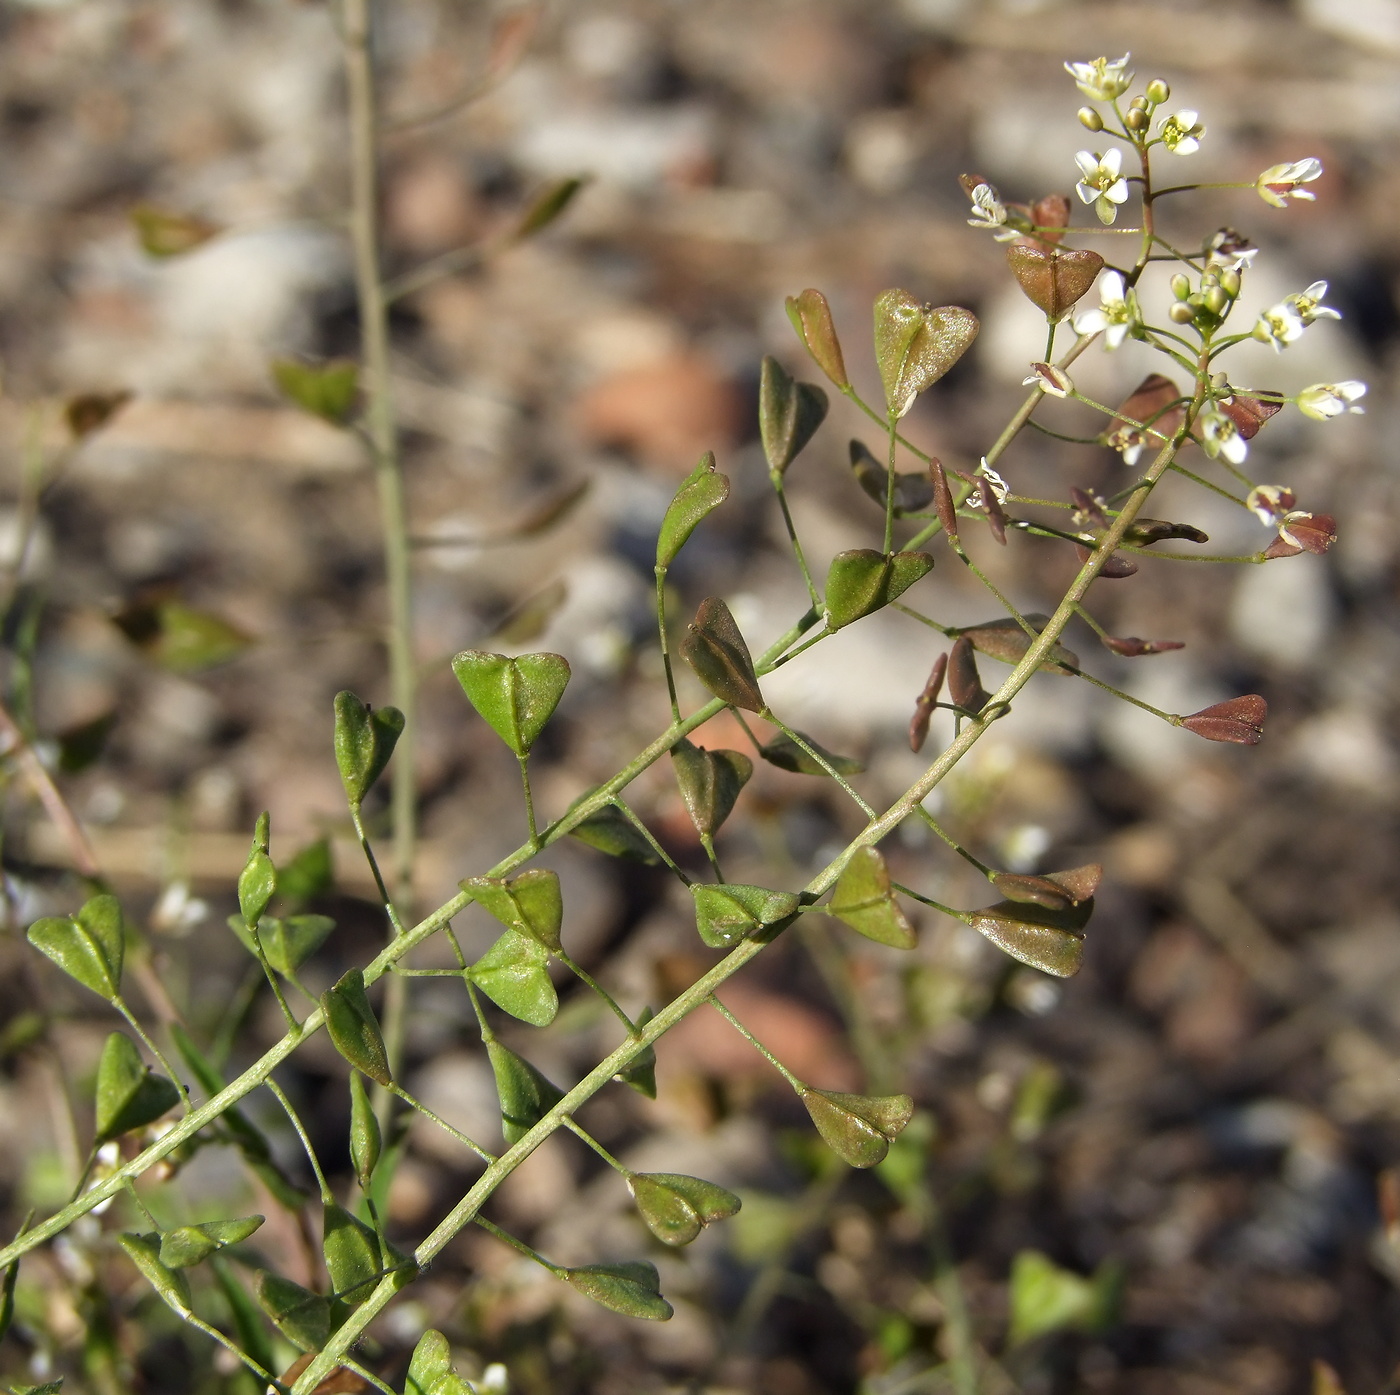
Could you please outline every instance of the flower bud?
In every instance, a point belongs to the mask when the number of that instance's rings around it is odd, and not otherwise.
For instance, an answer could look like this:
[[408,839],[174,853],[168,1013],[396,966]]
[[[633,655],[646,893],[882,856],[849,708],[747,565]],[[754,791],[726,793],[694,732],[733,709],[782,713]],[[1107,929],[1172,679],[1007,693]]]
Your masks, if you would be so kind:
[[1192,307],[1185,302],[1179,301],[1169,308],[1168,317],[1172,322],[1183,325],[1191,323],[1195,317],[1195,313]]
[[1147,103],[1147,98],[1140,95],[1132,99],[1130,103],[1130,110],[1145,110]]
[[1168,83],[1160,78],[1154,78],[1148,84],[1145,90],[1148,101],[1155,105],[1160,105],[1169,99],[1171,91]]
[[1190,294],[1191,288],[1189,278],[1181,273],[1175,273],[1170,280],[1170,288],[1178,301],[1184,301]]
[[1077,115],[1082,125],[1092,132],[1098,132],[1104,129],[1103,119],[1096,109],[1092,107],[1086,106],[1079,109]]
[[1221,287],[1231,299],[1237,298],[1240,293],[1242,282],[1240,274],[1237,270],[1230,269],[1220,274],[1219,283]]
[[1145,131],[1150,123],[1150,119],[1146,111],[1140,108],[1135,107],[1129,109],[1124,118],[1125,124],[1131,132],[1140,132]]
[[1219,316],[1224,314],[1230,303],[1230,298],[1221,286],[1215,285],[1207,290],[1204,297],[1204,306],[1213,314]]

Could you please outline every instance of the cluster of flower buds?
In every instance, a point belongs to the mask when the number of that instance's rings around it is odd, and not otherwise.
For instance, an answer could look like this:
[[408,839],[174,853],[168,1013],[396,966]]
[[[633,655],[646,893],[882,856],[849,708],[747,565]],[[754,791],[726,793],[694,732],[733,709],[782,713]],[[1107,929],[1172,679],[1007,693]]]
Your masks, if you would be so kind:
[[1175,300],[1168,311],[1169,320],[1184,325],[1191,324],[1205,332],[1212,332],[1223,323],[1241,290],[1241,276],[1238,269],[1212,269],[1204,271],[1198,288],[1193,289],[1189,278],[1183,273],[1173,274],[1170,284]]

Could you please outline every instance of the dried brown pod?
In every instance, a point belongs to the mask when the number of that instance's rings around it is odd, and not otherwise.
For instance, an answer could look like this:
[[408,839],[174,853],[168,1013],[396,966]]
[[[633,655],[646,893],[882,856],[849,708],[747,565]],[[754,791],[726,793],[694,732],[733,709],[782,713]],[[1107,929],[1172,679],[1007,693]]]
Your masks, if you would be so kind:
[[909,739],[911,750],[917,753],[922,749],[927,737],[931,717],[941,691],[948,664],[948,655],[940,654],[935,660],[923,690],[916,702],[915,710],[909,726]]
[[103,427],[130,401],[133,395],[128,389],[109,393],[88,393],[76,395],[68,399],[64,405],[64,415],[67,426],[75,439],[82,439]]
[[1209,541],[1209,535],[1192,525],[1139,517],[1129,526],[1124,535],[1124,542],[1138,546],[1148,546],[1164,540],[1184,540],[1202,544]]
[[1090,290],[1105,261],[1098,253],[1086,250],[1047,250],[1041,246],[1016,244],[1007,248],[1008,263],[1023,293],[1053,321],[1059,321]]
[[1040,875],[998,873],[992,877],[993,884],[1009,900],[1042,906],[1054,910],[1065,910],[1091,900],[1102,878],[1101,864],[1088,864],[1077,868]]
[[1033,226],[1039,230],[1033,236],[1039,243],[1058,244],[1064,235],[1063,231],[1069,224],[1072,208],[1071,200],[1061,193],[1043,196],[1029,207],[1028,212]]
[[1257,744],[1263,736],[1263,728],[1267,715],[1267,702],[1261,695],[1250,694],[1227,700],[1180,719],[1180,726],[1208,740],[1240,744]]
[[[1132,465],[1145,446],[1161,437],[1171,437],[1183,421],[1183,408],[1179,402],[1181,394],[1176,384],[1164,375],[1155,373],[1147,376],[1122,404],[1104,436],[1105,443],[1124,455],[1125,463]],[[1152,435],[1136,423],[1142,423],[1157,435]]]
[[1146,640],[1136,637],[1101,636],[1101,641],[1110,651],[1124,657],[1139,657],[1184,648],[1184,642],[1172,640]]
[[1326,552],[1337,539],[1337,529],[1335,519],[1331,514],[1306,514],[1286,519],[1280,527],[1280,540],[1318,555]]
[[955,542],[958,537],[957,516],[954,502],[947,480],[946,472],[939,459],[935,458],[930,461],[930,476],[933,488],[933,500],[936,512],[947,536]]
[[[1139,569],[1137,563],[1116,553],[1110,556],[1098,574],[1101,579],[1121,579],[1134,575]],[[1089,560],[1093,551],[1084,545],[1076,545],[1076,552],[1081,562]]]
[[960,637],[954,644],[948,659],[947,678],[950,696],[956,706],[966,712],[975,714],[981,711],[991,696],[981,684],[972,643],[967,637]]
[[1248,441],[1255,436],[1264,423],[1280,411],[1283,405],[1282,394],[1275,394],[1275,390],[1260,390],[1276,395],[1279,401],[1238,392],[1230,399],[1217,402],[1218,407],[1235,425],[1241,437]]

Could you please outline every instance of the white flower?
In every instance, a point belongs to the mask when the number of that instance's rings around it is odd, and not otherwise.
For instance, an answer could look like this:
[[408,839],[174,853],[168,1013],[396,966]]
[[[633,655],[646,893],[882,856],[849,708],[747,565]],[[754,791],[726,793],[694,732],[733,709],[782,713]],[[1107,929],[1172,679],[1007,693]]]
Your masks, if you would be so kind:
[[1032,373],[1023,380],[1023,385],[1036,385],[1045,393],[1060,398],[1064,398],[1074,391],[1074,385],[1068,374],[1056,366],[1043,362],[1033,362],[1031,365]]
[[1075,158],[1082,177],[1075,190],[1085,204],[1094,204],[1096,213],[1101,223],[1112,224],[1116,218],[1116,206],[1126,201],[1129,193],[1127,183],[1121,174],[1122,151],[1114,146],[1101,155],[1087,151],[1078,151]]
[[1260,342],[1269,343],[1278,351],[1299,338],[1305,327],[1322,318],[1341,319],[1339,312],[1320,303],[1327,292],[1327,281],[1316,281],[1303,292],[1293,294],[1263,313],[1252,331],[1253,337]]
[[1198,122],[1198,112],[1191,109],[1183,109],[1163,119],[1159,128],[1159,136],[1170,152],[1179,155],[1188,155],[1199,149],[1199,138],[1205,134],[1205,127]]
[[1291,197],[1299,200],[1314,201],[1316,195],[1297,186],[1315,180],[1324,172],[1320,161],[1312,156],[1300,161],[1275,165],[1262,172],[1257,178],[1255,187],[1262,198],[1268,203],[1279,208],[1286,208],[1286,200]]
[[1005,240],[1016,235],[1015,230],[1007,229],[1008,211],[1000,201],[994,186],[980,182],[970,193],[973,217],[967,219],[968,225],[977,229],[995,231],[998,240]]
[[1124,466],[1131,468],[1136,464],[1148,442],[1147,433],[1139,428],[1126,425],[1111,433],[1105,443],[1120,453]]
[[1127,289],[1120,273],[1110,270],[1100,279],[1099,286],[1101,301],[1100,306],[1087,308],[1074,315],[1073,326],[1079,335],[1104,332],[1106,347],[1111,350],[1118,347],[1128,333],[1141,322],[1135,291]]
[[1226,227],[1218,230],[1211,238],[1208,250],[1207,269],[1220,271],[1247,270],[1260,249],[1251,245],[1247,238],[1230,228]]
[[1257,486],[1251,490],[1246,500],[1247,506],[1265,526],[1272,527],[1294,507],[1296,497],[1291,487],[1265,484]]
[[473,1383],[473,1389],[484,1395],[504,1395],[509,1385],[506,1367],[501,1363],[493,1363],[487,1366],[480,1379]]
[[1332,384],[1316,384],[1301,391],[1296,400],[1298,407],[1304,414],[1317,420],[1325,420],[1344,413],[1364,414],[1364,408],[1353,404],[1367,392],[1367,385],[1354,379]]
[[1311,284],[1304,292],[1286,297],[1286,301],[1293,306],[1304,325],[1309,325],[1319,318],[1342,319],[1340,313],[1333,309],[1319,304],[1327,293],[1328,285],[1327,281],[1318,281]]
[[1090,62],[1065,62],[1064,68],[1074,79],[1079,90],[1087,97],[1095,101],[1111,101],[1124,93],[1132,82],[1134,74],[1125,70],[1131,53],[1125,53],[1120,59],[1111,61],[1102,56]]
[[1237,465],[1243,462],[1248,452],[1248,445],[1235,423],[1215,405],[1211,404],[1200,416],[1199,421],[1202,431],[1202,448],[1211,459],[1222,457],[1231,464]]
[[994,497],[1003,504],[1009,496],[1009,487],[1007,483],[988,463],[986,457],[981,457],[979,467],[975,474],[986,479]]

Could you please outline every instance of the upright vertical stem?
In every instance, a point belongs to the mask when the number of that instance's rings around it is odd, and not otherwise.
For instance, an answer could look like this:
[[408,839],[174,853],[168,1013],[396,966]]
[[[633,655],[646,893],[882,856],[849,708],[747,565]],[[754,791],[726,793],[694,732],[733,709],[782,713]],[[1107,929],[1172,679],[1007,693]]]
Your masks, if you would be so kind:
[[[371,44],[370,0],[343,0],[343,28],[350,126],[351,196],[350,216],[366,395],[366,426],[372,452],[381,509],[388,607],[386,630],[392,703],[405,714],[392,771],[391,803],[393,832],[390,886],[396,902],[412,918],[413,867],[416,841],[415,754],[416,734],[416,674],[412,646],[411,590],[405,497],[390,377],[388,309],[380,274],[377,103]],[[387,985],[383,1025],[390,1062],[396,1066],[403,1040],[406,981],[394,975]]]

